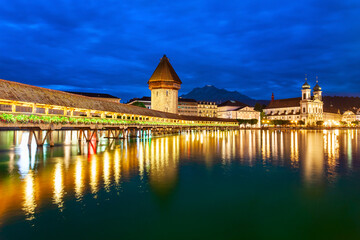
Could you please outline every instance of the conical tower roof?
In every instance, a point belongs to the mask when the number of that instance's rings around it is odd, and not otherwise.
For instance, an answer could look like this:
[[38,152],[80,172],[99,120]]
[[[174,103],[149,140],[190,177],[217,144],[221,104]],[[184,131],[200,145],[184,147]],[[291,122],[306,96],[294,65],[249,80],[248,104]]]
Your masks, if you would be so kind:
[[153,82],[171,82],[179,84],[183,84],[182,83],[180,79],[170,63],[168,58],[167,58],[165,54],[160,60],[160,62],[156,68],[148,82],[148,84],[152,83]]

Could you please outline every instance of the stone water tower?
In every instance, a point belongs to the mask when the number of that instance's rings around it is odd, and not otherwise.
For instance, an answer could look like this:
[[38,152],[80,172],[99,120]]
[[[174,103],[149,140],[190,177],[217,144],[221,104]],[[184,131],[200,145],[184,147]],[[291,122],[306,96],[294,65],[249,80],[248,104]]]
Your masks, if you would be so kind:
[[160,60],[160,62],[151,77],[148,82],[149,88],[151,91],[151,109],[165,112],[174,113],[178,113],[178,91],[180,88],[182,83],[169,61],[165,54]]

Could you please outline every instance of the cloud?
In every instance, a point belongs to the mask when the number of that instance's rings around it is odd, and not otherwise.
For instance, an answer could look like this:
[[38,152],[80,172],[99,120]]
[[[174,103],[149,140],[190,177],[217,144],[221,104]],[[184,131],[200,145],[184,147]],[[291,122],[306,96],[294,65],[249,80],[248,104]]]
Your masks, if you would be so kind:
[[147,82],[163,54],[167,54],[173,66],[183,82],[181,92],[185,93],[195,87],[211,84],[220,88],[235,89],[254,98],[269,98],[272,91],[279,97],[297,97],[305,74],[309,73],[310,83],[314,84],[315,75],[319,75],[320,83],[324,90],[324,94],[332,95],[336,94],[359,95],[360,91],[360,32],[360,18],[359,14],[360,4],[356,1],[249,1],[171,1],[166,4],[161,1],[39,1],[1,1],[2,6],[0,15],[0,78],[42,86],[52,86],[60,90],[79,90],[84,89],[110,93],[124,99],[149,95]]

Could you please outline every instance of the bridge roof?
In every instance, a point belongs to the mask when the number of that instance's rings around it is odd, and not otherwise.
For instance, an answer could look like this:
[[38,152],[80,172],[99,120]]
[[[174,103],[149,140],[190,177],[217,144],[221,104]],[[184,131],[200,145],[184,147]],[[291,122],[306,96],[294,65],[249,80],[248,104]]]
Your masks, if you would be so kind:
[[151,117],[167,118],[193,121],[218,121],[233,122],[236,120],[225,119],[190,116],[186,116],[147,109],[145,108],[115,102],[108,100],[98,99],[69,93],[20,83],[6,80],[0,79],[0,100],[6,100],[24,103],[32,103],[44,105],[48,105],[87,110],[91,110],[109,112],[122,114],[122,113],[126,114],[141,115]]

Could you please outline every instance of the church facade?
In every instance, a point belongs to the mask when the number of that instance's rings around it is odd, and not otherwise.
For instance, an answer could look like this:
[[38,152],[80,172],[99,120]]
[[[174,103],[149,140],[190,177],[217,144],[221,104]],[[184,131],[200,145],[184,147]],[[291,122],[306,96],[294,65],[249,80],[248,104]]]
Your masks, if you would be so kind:
[[268,106],[264,109],[265,114],[268,120],[287,120],[295,122],[302,120],[306,125],[315,125],[317,121],[322,121],[324,120],[323,116],[324,112],[323,110],[322,91],[321,87],[318,85],[318,81],[316,81],[316,84],[313,89],[313,94],[311,88],[307,81],[307,78],[305,78],[305,82],[302,86],[301,93],[302,93],[301,97],[285,99],[275,100],[273,95],[271,101]]

